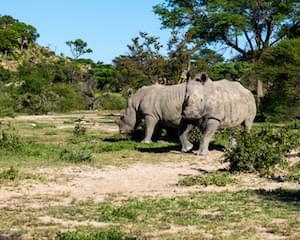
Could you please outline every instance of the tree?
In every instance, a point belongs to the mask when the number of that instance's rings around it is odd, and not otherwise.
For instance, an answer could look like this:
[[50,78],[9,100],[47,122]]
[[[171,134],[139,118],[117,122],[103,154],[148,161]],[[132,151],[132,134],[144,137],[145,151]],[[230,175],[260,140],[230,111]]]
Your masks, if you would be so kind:
[[67,46],[69,46],[72,54],[75,59],[76,59],[83,55],[84,54],[88,53],[92,53],[93,52],[92,49],[88,48],[87,47],[87,42],[86,42],[81,39],[77,39],[73,41],[66,41]]
[[234,1],[230,0],[165,0],[165,3],[154,6],[155,13],[159,15],[163,26],[167,28],[187,30],[186,34],[193,39],[202,40],[208,44],[212,44],[219,43],[235,50],[244,59],[258,60],[266,49],[288,36],[289,30],[300,28],[300,4],[298,0],[238,0]]
[[273,115],[285,117],[300,117],[300,42],[300,38],[295,39],[288,39],[269,49],[264,54],[254,69],[256,73],[264,82],[268,91],[262,100],[262,112],[266,115]]
[[138,37],[133,38],[131,44],[127,45],[129,51],[128,55],[119,56],[113,60],[115,66],[118,71],[118,76],[123,85],[129,85],[134,88],[140,87],[144,85],[148,85],[160,81],[164,79],[164,69],[165,61],[163,57],[160,53],[160,50],[162,46],[159,42],[157,37],[151,36],[144,32],[140,32]]

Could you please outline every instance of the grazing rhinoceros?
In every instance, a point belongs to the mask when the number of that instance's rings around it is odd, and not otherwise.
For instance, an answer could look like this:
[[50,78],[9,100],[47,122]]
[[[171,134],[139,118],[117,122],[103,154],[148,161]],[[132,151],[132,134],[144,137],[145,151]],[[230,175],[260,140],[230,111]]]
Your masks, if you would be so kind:
[[[181,84],[167,86],[158,84],[143,87],[137,90],[136,93],[128,97],[127,110],[126,108],[125,113],[118,122],[120,133],[129,133],[135,130],[137,126],[142,119],[145,119],[145,137],[143,141],[145,143],[150,143],[155,128],[158,122],[165,126],[178,128],[182,118],[181,114],[182,112],[182,107],[184,100],[186,88],[186,82]],[[184,139],[183,150],[193,145],[187,140],[187,134],[193,126],[192,124],[186,124],[186,128],[180,137]]]
[[[242,86],[239,82],[229,81],[227,80],[213,81],[209,79],[207,73],[201,73],[196,75],[194,79],[188,81],[186,87],[186,91],[182,114],[184,119],[193,120],[199,120],[201,125],[202,134],[199,148],[198,155],[204,155],[208,154],[208,146],[216,131],[216,130],[230,127],[234,127],[243,124],[248,132],[251,128],[256,114],[256,105],[254,97],[251,92]],[[180,139],[183,146],[186,146],[185,137],[181,137]],[[183,130],[180,131],[184,133],[187,126],[182,125]]]

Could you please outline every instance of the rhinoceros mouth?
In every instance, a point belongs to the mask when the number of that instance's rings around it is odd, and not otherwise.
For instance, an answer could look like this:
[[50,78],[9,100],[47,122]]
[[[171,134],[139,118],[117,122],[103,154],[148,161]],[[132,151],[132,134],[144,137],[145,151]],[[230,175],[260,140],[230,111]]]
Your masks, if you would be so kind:
[[122,134],[128,134],[133,132],[133,130],[119,130],[119,133]]

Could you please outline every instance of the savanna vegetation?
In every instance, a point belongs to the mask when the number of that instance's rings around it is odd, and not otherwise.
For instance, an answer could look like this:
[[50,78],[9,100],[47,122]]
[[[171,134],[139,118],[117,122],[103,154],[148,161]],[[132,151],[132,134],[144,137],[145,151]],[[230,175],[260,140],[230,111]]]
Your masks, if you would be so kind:
[[[128,54],[115,57],[110,65],[83,58],[93,51],[83,39],[65,40],[73,57],[58,55],[49,48],[37,44],[39,33],[35,27],[8,16],[0,16],[0,229],[0,239],[55,239],[59,240],[84,239],[274,239],[299,239],[300,161],[299,157],[300,133],[300,2],[295,0],[258,1],[200,0],[165,0],[152,8],[164,27],[172,31],[167,47],[162,45],[157,37],[145,32],[133,37],[128,45]],[[148,145],[140,143],[139,133],[130,136],[118,135],[115,122],[126,105],[127,90],[155,83],[172,85],[186,80],[188,70],[192,77],[197,72],[206,71],[214,81],[225,78],[235,81],[239,81],[256,95],[258,110],[257,118],[251,133],[246,133],[243,129],[225,130],[217,134],[211,146],[213,153],[212,157],[203,159],[190,154],[179,154],[180,147],[177,141],[170,141],[164,131],[162,139]],[[189,137],[196,147],[199,143],[200,129],[194,129]],[[108,174],[113,174],[118,182],[111,187]],[[163,176],[167,172],[175,171],[175,175]],[[233,136],[236,142],[233,146],[230,140]],[[167,49],[166,54],[162,54],[162,47]]]

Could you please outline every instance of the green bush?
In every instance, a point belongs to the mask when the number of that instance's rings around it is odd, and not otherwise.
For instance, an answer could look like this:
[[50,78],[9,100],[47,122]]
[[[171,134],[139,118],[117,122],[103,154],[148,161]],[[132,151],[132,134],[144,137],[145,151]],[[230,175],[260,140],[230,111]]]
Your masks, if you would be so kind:
[[235,171],[258,172],[262,175],[268,175],[272,173],[276,165],[284,166],[287,163],[286,156],[293,148],[300,146],[300,132],[289,127],[279,127],[275,128],[270,126],[266,126],[259,128],[254,128],[249,134],[242,129],[237,130],[235,135],[236,139],[236,146],[230,149],[227,149],[225,153],[225,160],[230,163],[230,170]]
[[13,117],[15,115],[14,111],[15,103],[14,99],[10,96],[5,94],[1,95],[0,96],[0,117],[7,116]]
[[16,151],[17,150],[24,146],[24,142],[23,142],[13,126],[10,123],[6,124],[2,124],[1,122],[0,127],[0,148],[4,149],[8,149]]
[[96,109],[107,110],[120,110],[125,108],[126,106],[126,100],[122,95],[118,94],[106,93],[104,93],[97,97],[95,104]]
[[134,237],[127,236],[119,230],[117,229],[108,229],[107,230],[87,231],[81,232],[83,231],[64,232],[60,232],[56,235],[55,239],[58,240],[135,240],[138,238]]
[[208,174],[193,176],[189,176],[179,180],[178,184],[184,186],[202,185],[206,186],[211,185],[222,186],[226,186],[227,184],[231,184],[236,182],[236,180],[232,178],[231,177],[228,173],[208,173]]
[[78,137],[82,136],[86,134],[86,128],[82,125],[81,120],[75,124],[73,131],[74,136]]
[[92,161],[93,158],[91,153],[89,150],[85,149],[75,150],[69,148],[65,148],[61,151],[60,155],[60,159],[64,161],[68,161],[77,163],[84,162],[88,162]]
[[19,175],[19,171],[13,167],[11,167],[7,170],[2,170],[4,171],[0,172],[0,179],[3,180],[13,180],[17,179]]
[[279,116],[282,118],[300,117],[300,99],[299,101],[300,90],[299,86],[300,82],[300,38],[295,39],[288,39],[281,42],[273,47],[268,49],[263,55],[260,61],[256,65],[254,69],[259,78],[265,83],[266,93],[261,102],[261,111],[269,118],[273,119]]

